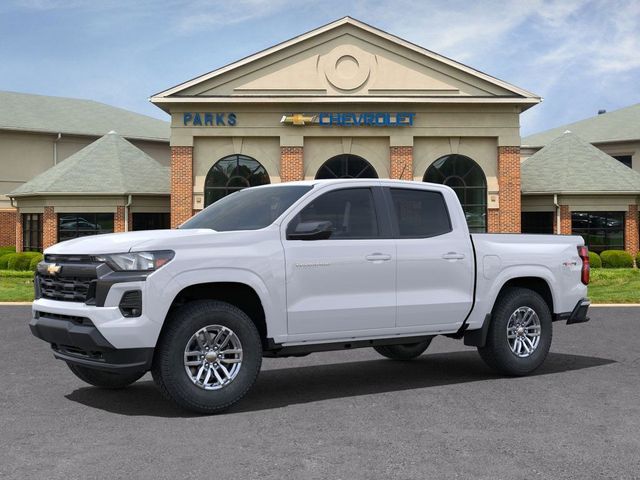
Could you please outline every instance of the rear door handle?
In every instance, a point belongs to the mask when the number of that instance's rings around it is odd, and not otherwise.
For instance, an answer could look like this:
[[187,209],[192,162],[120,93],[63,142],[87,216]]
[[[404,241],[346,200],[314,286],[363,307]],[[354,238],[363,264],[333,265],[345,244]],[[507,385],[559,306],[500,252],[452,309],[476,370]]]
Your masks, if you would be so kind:
[[382,262],[391,260],[392,256],[388,254],[378,253],[373,253],[365,256],[365,259],[370,262]]
[[442,255],[442,258],[448,260],[460,260],[465,258],[465,256],[466,255],[455,252],[449,252],[447,253]]

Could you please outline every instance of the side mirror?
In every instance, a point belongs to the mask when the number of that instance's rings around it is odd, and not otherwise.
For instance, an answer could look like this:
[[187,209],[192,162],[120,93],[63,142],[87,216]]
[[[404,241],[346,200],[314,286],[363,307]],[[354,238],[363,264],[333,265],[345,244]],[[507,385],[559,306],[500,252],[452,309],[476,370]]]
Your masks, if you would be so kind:
[[333,232],[333,224],[329,221],[315,221],[311,222],[302,222],[298,224],[292,232],[288,232],[287,237],[288,240],[316,240],[329,239]]

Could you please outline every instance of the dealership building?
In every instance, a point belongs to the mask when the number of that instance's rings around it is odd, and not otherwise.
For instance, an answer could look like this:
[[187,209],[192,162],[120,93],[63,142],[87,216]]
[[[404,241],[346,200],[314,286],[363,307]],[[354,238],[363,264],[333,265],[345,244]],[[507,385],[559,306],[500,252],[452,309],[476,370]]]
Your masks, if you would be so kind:
[[[521,150],[519,115],[542,100],[534,94],[356,20],[347,17],[154,95],[150,101],[170,115],[169,146],[166,139],[132,136],[114,124],[107,128],[119,133],[107,134],[59,164],[13,189],[9,196],[15,209],[14,230],[19,248],[26,244],[25,224],[31,221],[29,214],[41,214],[42,247],[73,235],[72,226],[81,235],[109,231],[109,227],[80,232],[82,223],[98,224],[98,218],[60,218],[66,214],[111,213],[114,219],[113,231],[132,229],[137,223],[129,216],[136,213],[170,213],[170,225],[174,228],[200,210],[233,191],[255,185],[318,178],[390,178],[445,183],[454,189],[460,198],[472,232],[519,232],[570,233],[573,213],[588,213],[587,221],[596,221],[602,206],[622,213],[623,248],[638,250],[637,200],[640,190],[640,174],[597,148],[578,132],[529,144]],[[613,166],[623,168],[616,175],[631,179],[621,187],[610,182],[598,190],[583,180],[578,191],[568,190],[561,183],[571,175],[553,175],[553,192],[524,177],[579,165],[581,153],[566,160],[563,151],[587,148],[590,165],[600,173]],[[109,169],[120,172],[132,161],[151,176],[136,173],[132,178],[107,179]],[[98,180],[81,187],[72,175],[79,169],[89,172],[101,167]],[[119,158],[109,158],[115,143],[135,148]],[[146,142],[155,142],[170,158],[145,150]],[[149,219],[147,227],[161,226],[162,221]],[[69,161],[75,162],[63,172],[62,166]],[[105,191],[89,192],[103,184]],[[86,199],[88,210],[79,210]],[[63,197],[74,204],[59,203]],[[108,205],[110,212],[97,212]],[[520,170],[523,153],[527,159]]]

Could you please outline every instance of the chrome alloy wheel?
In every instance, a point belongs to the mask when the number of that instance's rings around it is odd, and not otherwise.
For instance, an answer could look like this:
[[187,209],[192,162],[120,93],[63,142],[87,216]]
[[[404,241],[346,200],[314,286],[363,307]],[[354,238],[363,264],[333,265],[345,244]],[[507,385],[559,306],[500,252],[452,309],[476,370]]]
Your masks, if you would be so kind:
[[515,310],[511,315],[507,324],[507,339],[511,350],[513,354],[521,358],[526,358],[533,354],[537,348],[540,342],[541,326],[540,320],[536,312],[531,307],[522,306]]
[[184,364],[187,375],[196,386],[206,390],[218,390],[231,383],[238,374],[242,364],[242,346],[238,337],[233,331],[226,327],[218,325],[209,325],[197,331],[188,341],[184,353]]

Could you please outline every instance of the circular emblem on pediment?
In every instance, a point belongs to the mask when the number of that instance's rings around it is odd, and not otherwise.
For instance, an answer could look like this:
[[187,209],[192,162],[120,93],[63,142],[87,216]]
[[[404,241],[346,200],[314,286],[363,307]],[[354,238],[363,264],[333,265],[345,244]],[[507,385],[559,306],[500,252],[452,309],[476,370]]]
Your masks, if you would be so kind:
[[328,82],[334,87],[339,90],[352,91],[361,87],[369,80],[372,69],[372,55],[355,46],[347,45],[343,45],[335,48],[323,57],[323,71]]

